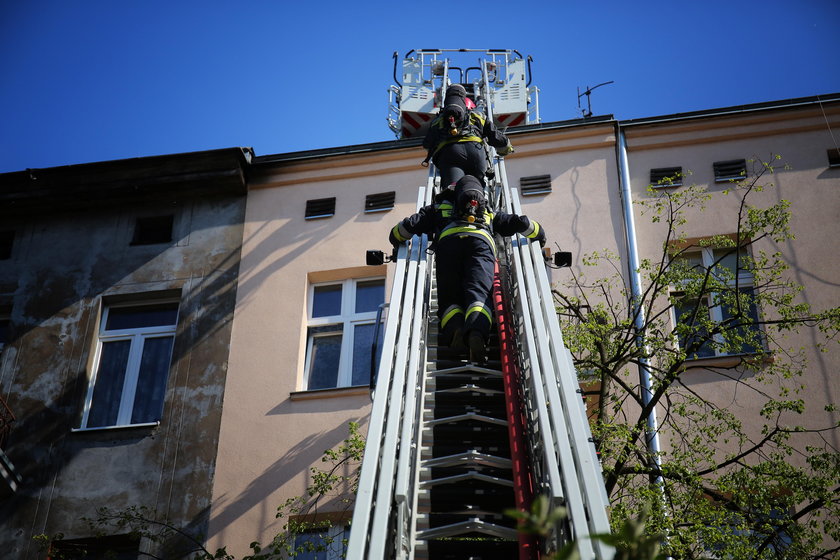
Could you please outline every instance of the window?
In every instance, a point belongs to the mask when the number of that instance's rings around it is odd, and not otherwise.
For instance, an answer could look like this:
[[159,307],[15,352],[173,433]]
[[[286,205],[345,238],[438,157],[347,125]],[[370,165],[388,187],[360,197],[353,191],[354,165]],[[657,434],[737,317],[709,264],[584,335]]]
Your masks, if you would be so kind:
[[665,168],[654,168],[650,170],[650,185],[661,188],[676,187],[682,185],[682,167],[669,167]]
[[837,148],[827,149],[828,163],[829,161],[829,167],[840,167],[840,149]]
[[[369,384],[370,379],[372,345],[376,329],[380,327],[375,322],[378,308],[384,301],[384,279],[350,279],[337,283],[314,284],[309,291],[309,311],[306,367],[306,388],[310,390]],[[377,348],[377,359],[381,348]]]
[[330,198],[307,200],[305,211],[305,219],[313,219],[329,217],[333,216],[335,214],[336,202],[335,196]]
[[0,351],[1,353],[9,340],[10,332],[9,334],[10,321],[10,317],[8,312],[0,305]]
[[520,177],[520,191],[523,196],[526,196],[551,193],[552,189],[551,180],[551,175],[541,175],[537,176]]
[[74,539],[61,539],[55,540],[51,543],[48,558],[67,560],[135,560],[139,557],[139,537],[130,535],[119,535]]
[[388,211],[394,208],[395,198],[395,191],[391,191],[389,192],[367,195],[365,201],[365,213]]
[[334,525],[320,529],[312,529],[300,532],[295,537],[295,547],[297,554],[293,557],[299,560],[338,560],[345,557],[350,530],[349,526]]
[[14,230],[6,230],[4,231],[0,231],[0,260],[6,260],[11,258],[15,234]]
[[713,165],[715,178],[715,182],[722,182],[742,179],[746,177],[746,161],[743,159],[738,159],[736,160],[732,160],[716,162]]
[[174,219],[174,215],[163,215],[161,216],[156,216],[137,218],[135,225],[134,236],[130,245],[144,245],[166,243],[172,242],[172,236]]
[[[726,355],[755,353],[761,349],[758,311],[756,306],[753,277],[749,269],[749,261],[746,251],[733,248],[723,249],[703,248],[697,251],[682,253],[671,261],[673,266],[686,273],[683,288],[674,287],[671,293],[674,313],[675,333],[681,348],[690,350],[689,359],[707,358]],[[709,288],[703,290],[698,287],[707,281]],[[720,333],[708,336],[714,329],[721,329]],[[706,278],[707,271],[712,273]]]
[[164,396],[169,370],[178,312],[178,304],[173,302],[130,306],[109,306],[104,309],[100,330],[94,371],[86,397],[81,425],[83,429],[150,424],[159,421],[162,415]]

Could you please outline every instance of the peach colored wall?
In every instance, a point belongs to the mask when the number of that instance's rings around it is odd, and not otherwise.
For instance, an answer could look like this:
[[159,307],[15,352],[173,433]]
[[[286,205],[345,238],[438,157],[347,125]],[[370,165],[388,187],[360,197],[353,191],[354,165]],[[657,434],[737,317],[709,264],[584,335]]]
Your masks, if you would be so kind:
[[[714,194],[702,218],[690,220],[686,227],[689,238],[734,232],[737,209],[735,195],[726,196],[722,191],[732,186],[726,183],[714,183],[713,162],[744,158],[769,160],[773,154],[782,154],[779,164],[788,164],[792,167],[764,177],[760,183],[774,183],[775,187],[756,195],[755,205],[768,206],[782,199],[791,201],[791,230],[797,238],[780,245],[769,241],[756,245],[768,252],[781,251],[790,266],[789,277],[805,287],[801,298],[819,310],[840,303],[840,261],[831,249],[840,235],[840,170],[828,168],[826,150],[834,145],[826,121],[836,130],[840,128],[840,110],[828,111],[826,117],[817,109],[788,110],[649,126],[631,127],[627,130],[630,172],[634,200],[645,198],[651,168],[681,166],[692,173],[683,183],[706,186]],[[806,401],[809,413],[796,421],[814,427],[824,427],[839,417],[822,412],[823,404],[840,401],[840,379],[836,374],[840,365],[838,353],[821,354],[814,349],[816,340],[812,331],[804,328],[803,333],[788,340],[791,348],[805,347],[810,366],[805,379],[806,388],[799,396]],[[748,429],[757,430],[762,424],[757,412],[761,401],[750,391],[736,389],[735,381],[722,381],[699,370],[690,370],[682,379],[730,409],[739,411]],[[661,256],[662,227],[653,225],[637,209],[635,215],[641,258]],[[832,441],[835,446],[840,442],[835,434]]]
[[[307,274],[314,272],[363,266],[365,249],[388,249],[387,233],[396,222],[415,211],[418,187],[426,183],[426,170],[418,165],[424,154],[420,147],[349,156],[334,156],[267,166],[252,174],[248,198],[239,284],[210,521],[209,548],[227,546],[230,553],[243,554],[252,540],[267,542],[283,527],[274,517],[277,505],[304,491],[310,466],[318,461],[324,451],[344,440],[348,420],[366,421],[370,406],[367,389],[349,390],[310,400],[291,399],[291,393],[301,390],[305,355]],[[596,129],[575,130],[514,138],[520,150],[507,160],[510,183],[516,187],[521,176],[551,173],[554,191],[549,195],[524,198],[523,212],[547,225],[550,240],[578,254],[589,242],[615,249],[616,232],[621,230],[621,212],[609,200],[617,190],[612,126],[601,126]],[[328,219],[303,220],[306,200],[336,196],[336,215]],[[396,190],[396,208],[389,212],[364,214],[364,195]],[[597,239],[589,229],[591,223],[599,223]]]
[[[398,220],[414,211],[418,187],[426,182],[426,171],[418,165],[424,154],[419,147],[258,165],[250,180],[242,261],[210,521],[209,546],[227,546],[230,553],[243,554],[252,540],[268,541],[283,525],[274,519],[275,507],[304,490],[308,470],[324,451],[345,439],[347,420],[366,420],[370,404],[366,390],[346,391],[311,400],[291,399],[292,392],[301,391],[305,349],[307,276],[313,272],[362,266],[365,249],[388,249],[387,232]],[[806,285],[810,303],[825,306],[838,300],[838,259],[824,249],[839,235],[838,202],[840,171],[825,169],[826,134],[813,111],[801,115],[779,112],[633,127],[627,130],[633,196],[643,196],[651,168],[681,165],[694,171],[691,182],[709,183],[713,161],[782,152],[795,169],[776,176],[780,189],[764,196],[794,199],[794,227],[799,239],[784,248],[795,267],[796,279]],[[548,174],[552,176],[552,193],[522,198],[522,212],[544,224],[551,248],[573,251],[576,274],[584,254],[609,248],[626,262],[624,227],[616,159],[614,122],[512,134],[516,153],[506,158],[509,184],[517,188],[521,177]],[[819,401],[840,396],[836,378],[824,373],[837,371],[837,357],[830,356],[812,373],[807,398]],[[305,200],[337,196],[337,212],[333,218],[304,221]],[[662,234],[636,213],[641,256],[656,255]],[[366,216],[363,211],[364,195],[396,190],[396,209]],[[720,233],[718,222],[706,219],[694,226],[693,235]],[[730,399],[731,386],[717,382],[704,384],[704,389]],[[552,270],[552,281],[559,286],[569,279],[570,270]],[[711,216],[732,210],[715,198]],[[610,273],[603,268],[586,272],[593,278]],[[756,405],[747,399],[744,411]]]

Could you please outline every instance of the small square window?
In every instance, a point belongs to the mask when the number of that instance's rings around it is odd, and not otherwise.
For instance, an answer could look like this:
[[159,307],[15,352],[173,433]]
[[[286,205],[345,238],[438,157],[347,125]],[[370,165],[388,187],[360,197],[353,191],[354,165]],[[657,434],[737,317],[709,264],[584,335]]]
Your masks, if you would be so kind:
[[715,178],[715,182],[721,182],[744,179],[746,176],[746,160],[742,159],[738,159],[736,160],[731,160],[716,162],[713,165]]
[[331,198],[314,199],[306,201],[305,219],[313,219],[330,217],[335,214],[336,202],[336,197],[329,197]]
[[524,177],[520,177],[520,193],[524,196],[529,196],[533,195],[546,194],[552,192],[551,176],[547,174],[543,175]]
[[0,313],[0,352],[2,352],[3,348],[8,344],[10,335],[10,321],[9,317],[4,314]]
[[15,234],[14,230],[5,230],[0,232],[0,260],[6,260],[11,258]]
[[134,236],[130,245],[148,245],[153,244],[168,243],[172,241],[172,236],[174,219],[174,215],[168,215],[144,217],[137,218],[135,225]]
[[365,201],[365,212],[367,213],[388,211],[394,208],[395,200],[395,191],[391,191],[383,193],[367,195]]
[[829,167],[840,167],[840,149],[836,148],[832,148],[827,150],[827,152]]
[[682,167],[668,167],[666,168],[655,168],[650,170],[650,183],[653,187],[662,188],[682,186]]

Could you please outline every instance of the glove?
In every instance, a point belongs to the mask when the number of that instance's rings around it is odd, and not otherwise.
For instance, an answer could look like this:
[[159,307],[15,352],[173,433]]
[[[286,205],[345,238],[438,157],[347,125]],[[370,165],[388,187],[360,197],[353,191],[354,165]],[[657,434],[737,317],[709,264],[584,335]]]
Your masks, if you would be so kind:
[[393,231],[392,230],[389,234],[389,243],[396,249],[402,244],[394,235]]
[[512,153],[515,151],[509,140],[507,143],[504,147],[497,149],[497,154],[500,156],[506,156]]
[[547,241],[546,238],[544,230],[541,228],[537,236],[533,239],[535,239],[535,241],[539,242],[540,246],[543,247],[545,246]]

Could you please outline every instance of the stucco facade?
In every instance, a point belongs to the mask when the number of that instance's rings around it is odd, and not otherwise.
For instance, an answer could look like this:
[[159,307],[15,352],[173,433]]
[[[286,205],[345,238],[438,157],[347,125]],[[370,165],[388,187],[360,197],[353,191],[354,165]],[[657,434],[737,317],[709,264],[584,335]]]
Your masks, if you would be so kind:
[[[0,262],[0,296],[10,315],[9,344],[3,349],[0,376],[1,389],[17,419],[4,450],[22,479],[17,492],[5,498],[0,507],[0,548],[7,559],[45,558],[32,537],[62,533],[67,541],[92,536],[84,517],[95,518],[96,508],[143,506],[196,534],[205,534],[214,467],[240,256],[245,199],[245,166],[250,153],[237,149],[200,153],[28,171],[0,176],[3,230],[15,232],[10,258]],[[95,370],[101,319],[106,308],[168,300],[178,314],[161,412],[158,421],[80,430],[89,382]],[[148,243],[137,237],[138,219],[171,215],[169,240]]]
[[[79,191],[92,177],[126,173],[136,181],[112,179],[114,203],[63,207],[67,197],[60,181],[45,200],[53,200],[50,214],[40,212],[45,201],[21,193],[33,186],[25,172],[3,176],[0,186],[29,205],[25,213],[6,211],[6,223],[19,234],[10,260],[0,262],[0,304],[9,307],[12,337],[0,361],[0,387],[19,419],[6,450],[25,478],[24,488],[3,503],[0,546],[21,552],[20,558],[38,558],[30,539],[33,534],[62,531],[69,536],[87,536],[78,519],[100,505],[147,505],[206,536],[207,549],[222,547],[242,557],[252,541],[269,542],[285,522],[275,518],[276,507],[305,490],[313,464],[347,436],[347,422],[360,421],[364,433],[371,405],[367,385],[341,382],[337,388],[310,390],[307,356],[319,331],[312,319],[315,287],[383,279],[386,300],[393,271],[387,266],[365,267],[365,249],[388,249],[388,230],[416,208],[418,187],[428,180],[418,140],[406,140],[250,158],[237,150],[206,153],[195,162],[186,155],[164,157],[169,166],[194,167],[172,179],[155,166],[135,169],[129,161],[85,168],[86,174],[64,172],[64,182]],[[550,191],[522,197],[522,212],[544,224],[551,248],[573,252],[573,268],[549,271],[557,287],[584,270],[581,257],[593,251],[610,250],[626,265],[628,253],[618,154],[619,130],[625,133],[632,198],[646,198],[651,169],[678,166],[691,174],[684,182],[707,186],[714,194],[705,218],[688,223],[690,237],[726,234],[734,209],[712,174],[714,162],[779,154],[792,167],[772,175],[776,187],[759,195],[768,202],[790,199],[795,239],[777,247],[790,265],[792,278],[804,286],[803,298],[818,310],[840,301],[840,262],[826,247],[840,232],[840,167],[829,167],[827,154],[840,134],[840,97],[811,99],[622,122],[607,116],[509,129],[516,152],[506,158],[508,181],[516,189],[524,178],[549,175]],[[73,431],[93,364],[102,305],[145,291],[177,295],[181,306],[163,413],[159,426],[118,430]],[[805,396],[812,411],[840,398],[839,353],[820,354],[810,350]],[[173,243],[129,247],[135,217],[159,212],[163,207],[175,211]],[[748,424],[758,402],[732,393],[732,386],[707,376],[701,368],[686,373],[700,390],[742,410]],[[662,230],[635,210],[636,231],[641,258],[661,256]],[[366,196],[394,192],[394,203],[366,212]],[[334,208],[307,218],[310,203],[334,198]],[[814,342],[807,333],[790,344],[813,349]],[[838,419],[819,412],[807,421],[820,424]],[[139,176],[160,188],[135,190]],[[585,271],[590,278],[611,273],[605,268]],[[201,168],[224,160],[209,176]],[[109,199],[109,189],[101,188],[97,200]]]

